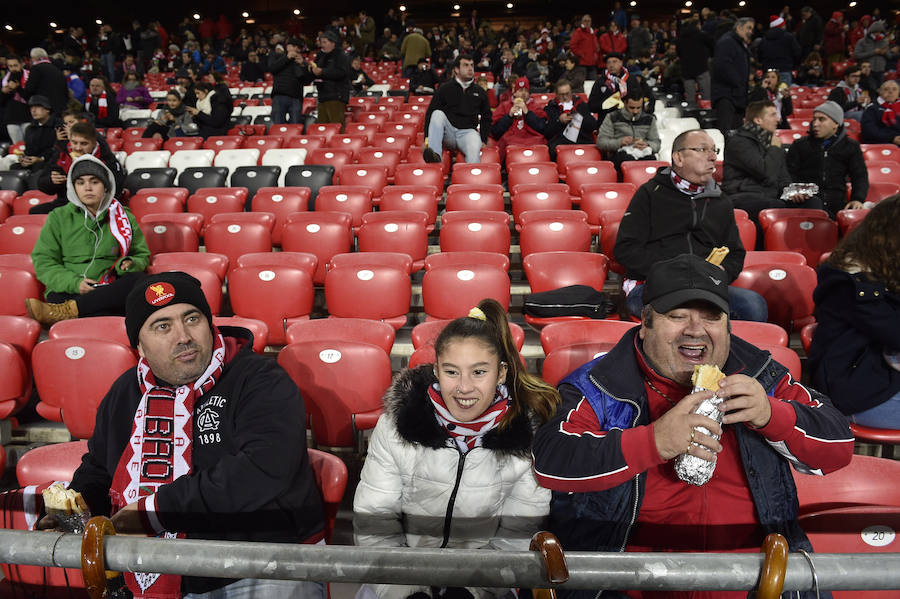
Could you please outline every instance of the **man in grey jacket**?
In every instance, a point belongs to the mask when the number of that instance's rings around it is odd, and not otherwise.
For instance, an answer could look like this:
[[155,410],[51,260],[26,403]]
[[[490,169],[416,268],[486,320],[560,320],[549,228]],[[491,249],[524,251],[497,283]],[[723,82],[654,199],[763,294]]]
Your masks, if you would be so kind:
[[626,98],[624,108],[608,114],[599,128],[597,139],[597,148],[609,154],[618,171],[622,162],[633,160],[655,160],[660,148],[660,140],[655,116],[643,111],[643,100],[639,93],[629,93]]

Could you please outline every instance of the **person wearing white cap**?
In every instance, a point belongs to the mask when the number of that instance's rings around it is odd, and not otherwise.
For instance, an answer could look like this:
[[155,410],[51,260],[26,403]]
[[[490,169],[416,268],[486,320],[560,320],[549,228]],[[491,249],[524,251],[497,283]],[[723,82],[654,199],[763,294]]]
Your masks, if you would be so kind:
[[[814,109],[809,135],[794,142],[788,150],[787,159],[788,168],[794,182],[816,183],[825,208],[834,219],[838,210],[862,208],[868,191],[868,174],[859,143],[848,137],[843,126],[844,111],[836,102],[827,101]],[[851,186],[850,201],[846,195],[846,185],[849,180]]]

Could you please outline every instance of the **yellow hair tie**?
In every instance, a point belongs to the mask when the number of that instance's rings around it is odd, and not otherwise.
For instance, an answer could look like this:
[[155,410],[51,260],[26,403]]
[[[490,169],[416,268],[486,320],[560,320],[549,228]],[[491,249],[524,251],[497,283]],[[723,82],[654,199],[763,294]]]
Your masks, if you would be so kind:
[[483,321],[486,321],[486,315],[479,307],[474,307],[468,312],[467,317]]

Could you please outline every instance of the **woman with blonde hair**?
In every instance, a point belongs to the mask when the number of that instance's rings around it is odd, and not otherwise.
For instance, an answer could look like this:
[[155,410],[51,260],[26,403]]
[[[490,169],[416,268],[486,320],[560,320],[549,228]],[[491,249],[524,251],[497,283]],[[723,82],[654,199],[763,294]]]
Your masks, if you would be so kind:
[[[511,337],[506,312],[498,302],[486,298],[465,317],[450,322],[435,341],[436,363],[401,371],[384,397],[385,411],[374,430],[354,501],[354,533],[358,545],[527,550],[530,537],[540,529],[549,509],[550,492],[538,486],[531,467],[531,447],[534,430],[551,417],[560,398],[555,389],[526,372]],[[357,597],[436,599],[440,597],[485,597],[506,593],[507,589],[443,589],[402,585],[365,585]]]

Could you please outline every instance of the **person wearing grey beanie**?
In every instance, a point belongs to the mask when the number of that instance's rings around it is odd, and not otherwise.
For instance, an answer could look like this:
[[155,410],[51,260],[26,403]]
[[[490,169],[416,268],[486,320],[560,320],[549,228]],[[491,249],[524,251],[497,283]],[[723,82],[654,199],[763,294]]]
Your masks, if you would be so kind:
[[[818,194],[830,216],[834,219],[839,210],[862,208],[868,191],[868,174],[859,143],[847,136],[843,126],[844,114],[842,108],[835,101],[826,101],[815,108],[808,135],[792,144],[787,153],[787,166],[794,182],[815,183],[819,188]],[[851,186],[850,200],[847,202],[846,189],[847,181]]]

